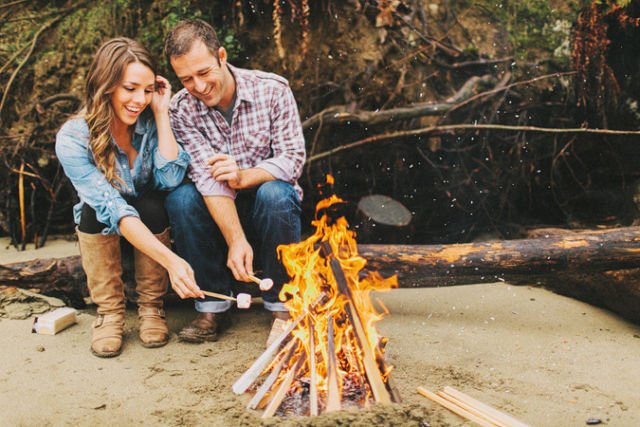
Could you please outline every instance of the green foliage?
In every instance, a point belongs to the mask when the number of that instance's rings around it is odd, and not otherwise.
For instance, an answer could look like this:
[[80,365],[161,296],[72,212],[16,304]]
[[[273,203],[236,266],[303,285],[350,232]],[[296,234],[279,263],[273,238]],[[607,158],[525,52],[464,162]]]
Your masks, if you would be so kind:
[[499,25],[506,29],[516,57],[530,59],[544,55],[563,61],[568,61],[570,54],[570,37],[571,29],[577,16],[577,12],[586,0],[570,0],[564,3],[548,0],[521,0],[517,1],[495,0],[483,0],[477,5]]
[[228,56],[230,61],[233,61],[241,57],[243,53],[243,47],[234,30],[230,27],[226,27],[218,31],[218,35],[220,43],[227,50]]
[[463,53],[468,56],[474,57],[478,57],[480,54],[479,48],[473,45],[468,45],[463,49]]
[[[159,72],[167,77],[172,75],[168,62],[163,53],[165,35],[182,20],[189,19],[201,19],[211,23],[213,18],[209,16],[208,9],[200,7],[193,2],[178,0],[158,0],[154,1],[126,0],[116,0],[115,5],[115,14],[121,24],[120,29],[123,34],[138,40],[158,59]],[[232,29],[224,27],[218,29],[218,36],[222,45],[228,50],[232,59],[242,53],[242,46]]]
[[63,20],[59,25],[57,31],[59,42],[51,47],[61,52],[65,50],[76,52],[80,57],[84,54],[88,54],[92,55],[105,38],[112,34],[112,21],[111,8],[109,3],[97,2],[94,7],[81,8]]

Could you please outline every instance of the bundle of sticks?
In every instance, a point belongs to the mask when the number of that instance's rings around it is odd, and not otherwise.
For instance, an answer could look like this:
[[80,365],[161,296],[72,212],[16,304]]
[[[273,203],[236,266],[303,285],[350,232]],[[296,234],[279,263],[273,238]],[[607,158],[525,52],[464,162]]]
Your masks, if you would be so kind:
[[[354,291],[350,288],[339,261],[334,255],[328,242],[317,245],[332,273],[332,279],[318,287],[321,291],[320,295],[289,323],[287,328],[235,383],[232,388],[235,394],[241,394],[253,387],[255,393],[248,405],[248,409],[264,409],[263,418],[279,415],[316,415],[349,407],[366,407],[371,403],[388,403],[401,401],[397,392],[391,384],[389,376],[390,368],[384,363],[382,347],[380,341],[374,344],[368,335],[368,324],[359,311]],[[265,377],[259,386],[254,386],[260,377]]]
[[423,387],[418,387],[417,390],[420,394],[441,405],[460,416],[476,423],[484,427],[529,427],[529,426],[506,414],[463,393],[451,387],[445,387],[443,391],[436,393],[431,392]]

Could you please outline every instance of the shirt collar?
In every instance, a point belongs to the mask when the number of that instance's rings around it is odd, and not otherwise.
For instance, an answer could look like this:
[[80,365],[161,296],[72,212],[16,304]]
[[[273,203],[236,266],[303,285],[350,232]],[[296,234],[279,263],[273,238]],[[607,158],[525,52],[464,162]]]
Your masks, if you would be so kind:
[[151,114],[151,108],[149,105],[146,110],[141,114],[136,122],[134,132],[137,134],[143,135],[148,132],[150,122]]
[[253,102],[253,97],[251,97],[251,89],[246,77],[243,72],[243,70],[233,66],[227,62],[227,65],[236,82],[236,95],[237,99],[236,106],[240,102],[245,101],[251,103]]

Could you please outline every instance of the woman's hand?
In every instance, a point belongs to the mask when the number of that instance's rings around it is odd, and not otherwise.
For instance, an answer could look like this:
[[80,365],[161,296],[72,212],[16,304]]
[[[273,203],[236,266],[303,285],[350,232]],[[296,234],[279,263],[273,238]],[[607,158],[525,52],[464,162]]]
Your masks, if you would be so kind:
[[157,74],[156,79],[155,89],[151,103],[151,107],[155,115],[168,113],[170,103],[171,95],[171,85],[167,79]]
[[172,288],[182,299],[189,298],[204,298],[204,295],[196,283],[193,269],[191,267],[185,260],[176,255],[167,267]]

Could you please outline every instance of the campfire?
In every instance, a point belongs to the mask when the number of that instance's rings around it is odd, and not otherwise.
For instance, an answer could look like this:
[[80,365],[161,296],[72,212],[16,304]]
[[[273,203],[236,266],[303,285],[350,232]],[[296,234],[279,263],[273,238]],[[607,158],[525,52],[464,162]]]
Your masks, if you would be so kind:
[[362,273],[367,261],[358,255],[355,234],[349,230],[345,217],[334,219],[327,213],[332,207],[345,202],[334,195],[318,203],[316,210],[315,233],[303,242],[279,247],[279,254],[292,280],[283,286],[281,293],[292,318],[284,332],[233,385],[233,391],[239,395],[249,390],[255,393],[247,407],[251,409],[264,409],[263,417],[318,414],[353,407],[367,407],[374,403],[399,402],[399,396],[390,379],[391,366],[387,365],[384,359],[385,338],[378,335],[374,325],[388,312],[378,299],[374,305],[370,292],[388,290],[398,285],[396,277],[384,278],[374,272]]

